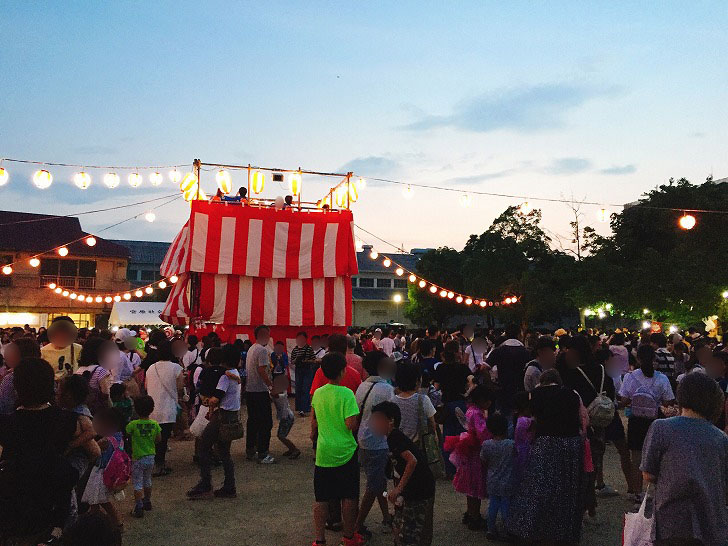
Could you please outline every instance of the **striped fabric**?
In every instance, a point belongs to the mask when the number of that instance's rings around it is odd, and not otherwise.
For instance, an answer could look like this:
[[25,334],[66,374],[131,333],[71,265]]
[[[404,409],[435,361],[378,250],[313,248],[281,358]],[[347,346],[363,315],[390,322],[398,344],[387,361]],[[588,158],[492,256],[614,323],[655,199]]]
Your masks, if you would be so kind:
[[[254,340],[254,326],[236,326],[226,325],[209,324],[202,326],[192,326],[189,331],[190,334],[194,334],[200,339],[211,332],[215,332],[223,342],[232,343],[237,339],[248,340]],[[282,341],[285,345],[289,353],[294,348],[296,343],[295,338],[296,334],[302,329],[298,327],[275,326],[271,328],[271,339],[270,350],[273,351],[273,344],[277,341]],[[309,338],[316,335],[346,334],[346,328],[342,327],[306,327],[305,330]]]
[[162,276],[168,276],[185,271],[277,279],[305,279],[330,278],[354,275],[358,272],[353,235],[353,215],[348,210],[325,213],[318,211],[275,210],[268,208],[244,207],[237,205],[193,201],[190,220],[180,232],[171,246],[161,268]]
[[[282,279],[227,275],[204,274],[199,274],[199,320],[226,325],[247,325],[266,324],[274,326],[306,327],[311,326],[332,326],[345,327],[350,323],[352,310],[351,282],[350,277],[331,277],[312,279]],[[189,276],[184,274],[173,288],[162,315],[163,320],[175,324],[186,323],[190,316],[189,295]]]

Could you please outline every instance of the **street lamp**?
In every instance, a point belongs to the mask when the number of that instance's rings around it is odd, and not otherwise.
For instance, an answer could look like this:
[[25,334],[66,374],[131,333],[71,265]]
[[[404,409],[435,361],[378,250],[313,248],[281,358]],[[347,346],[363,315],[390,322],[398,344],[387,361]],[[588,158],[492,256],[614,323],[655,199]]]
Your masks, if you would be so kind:
[[399,321],[399,304],[401,303],[403,299],[401,294],[399,293],[395,293],[392,299],[395,304],[397,312],[396,313],[396,319],[398,323]]

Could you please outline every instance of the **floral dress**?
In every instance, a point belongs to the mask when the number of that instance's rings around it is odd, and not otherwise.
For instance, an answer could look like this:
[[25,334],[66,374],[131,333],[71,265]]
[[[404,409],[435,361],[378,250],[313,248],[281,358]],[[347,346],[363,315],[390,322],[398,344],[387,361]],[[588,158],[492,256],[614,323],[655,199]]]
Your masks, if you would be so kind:
[[484,411],[475,405],[470,404],[465,415],[467,424],[467,432],[462,433],[450,456],[450,460],[455,466],[457,470],[453,481],[453,485],[456,491],[471,497],[482,499],[488,498],[486,484],[487,472],[480,457],[480,449],[484,441],[493,438],[486,425],[486,419]]

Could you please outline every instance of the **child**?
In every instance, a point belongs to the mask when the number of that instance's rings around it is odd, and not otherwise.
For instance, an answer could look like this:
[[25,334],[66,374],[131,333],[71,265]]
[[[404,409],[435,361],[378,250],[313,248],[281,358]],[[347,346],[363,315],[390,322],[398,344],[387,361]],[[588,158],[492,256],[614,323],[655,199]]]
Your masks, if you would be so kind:
[[113,383],[110,388],[110,395],[112,402],[112,407],[118,410],[123,419],[123,426],[121,430],[124,430],[127,424],[131,421],[133,414],[133,405],[131,397],[127,394],[127,386],[123,383]]
[[276,376],[273,380],[273,388],[272,395],[277,414],[277,418],[279,422],[277,433],[278,439],[289,449],[282,454],[294,460],[300,458],[301,452],[293,442],[287,438],[294,423],[294,414],[289,405],[287,391],[290,380],[284,374]]
[[487,411],[491,404],[493,396],[489,388],[484,385],[477,385],[470,393],[465,418],[466,432],[461,434],[459,439],[453,447],[450,459],[457,469],[453,481],[453,485],[456,491],[466,495],[467,503],[467,509],[462,521],[471,530],[479,530],[485,526],[485,521],[480,513],[481,500],[487,497],[487,491],[484,471],[479,455],[480,447],[484,441],[492,437],[486,425],[486,417]]
[[390,401],[385,401],[374,406],[371,411],[370,425],[376,434],[386,436],[394,470],[396,485],[386,498],[395,505],[395,544],[406,545],[429,546],[432,542],[433,512],[435,489],[435,481],[424,454],[420,450],[399,428],[401,413],[398,405]]
[[132,442],[132,480],[134,489],[135,505],[131,513],[132,517],[143,518],[144,512],[152,509],[151,499],[152,485],[151,481],[157,442],[161,439],[161,426],[155,421],[148,418],[154,409],[154,400],[149,396],[142,396],[134,400],[134,408],[139,418],[130,422],[126,427],[126,431]]
[[508,420],[500,414],[493,414],[488,417],[487,426],[493,438],[485,441],[481,447],[480,457],[487,466],[487,485],[489,497],[488,518],[488,530],[486,536],[489,540],[499,540],[496,524],[497,516],[500,511],[502,521],[506,521],[510,504],[510,500],[513,493],[513,471],[515,456],[515,441],[506,438],[508,430]]
[[354,393],[340,384],[345,375],[346,363],[344,355],[339,353],[329,353],[323,357],[321,364],[322,372],[329,382],[315,390],[312,400],[311,425],[311,440],[317,442],[314,482],[315,499],[314,508],[314,521],[316,536],[314,546],[325,544],[325,524],[327,517],[329,501],[341,501],[344,527],[342,545],[347,546],[358,546],[364,542],[362,536],[353,532],[358,506],[360,473],[356,455],[357,443],[352,432],[357,429],[359,410]]
[[276,341],[274,347],[274,351],[271,355],[271,364],[272,370],[271,374],[273,378],[281,375],[285,375],[289,364],[289,360],[282,341]]
[[101,451],[101,455],[92,469],[83,495],[82,502],[88,503],[91,511],[104,511],[118,528],[122,528],[123,524],[115,508],[111,498],[111,492],[107,489],[103,478],[104,472],[115,450],[123,445],[122,432],[123,416],[119,410],[112,408],[106,408],[97,413],[93,422],[94,429],[101,438],[98,442]]
[[527,464],[531,445],[535,436],[535,424],[531,414],[529,393],[521,391],[516,393],[515,397],[516,415],[516,419],[514,437],[516,451],[515,472],[515,483],[519,483]]

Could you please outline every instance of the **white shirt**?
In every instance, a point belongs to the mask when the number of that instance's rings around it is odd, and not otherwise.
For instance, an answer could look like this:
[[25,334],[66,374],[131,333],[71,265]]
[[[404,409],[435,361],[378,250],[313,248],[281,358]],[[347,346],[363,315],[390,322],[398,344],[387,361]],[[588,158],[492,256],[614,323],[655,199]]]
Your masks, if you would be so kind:
[[182,369],[180,365],[169,361],[159,361],[149,367],[146,373],[146,387],[148,394],[154,399],[154,409],[150,418],[161,424],[166,423],[172,423],[176,422],[177,414],[177,378],[182,373]]
[[618,369],[621,374],[629,373],[629,353],[627,349],[624,345],[610,345],[609,349],[613,354],[615,359],[619,364]]
[[395,344],[393,339],[388,337],[384,337],[380,342],[380,349],[388,356],[392,356],[393,352],[394,352]]
[[480,352],[474,351],[472,344],[467,346],[464,352],[469,367],[471,372],[475,372],[477,366],[482,365],[483,361],[484,353]]
[[189,349],[182,359],[182,363],[185,370],[190,366],[194,364],[201,365],[201,350],[196,348],[195,350],[189,351]]
[[619,393],[620,397],[631,399],[635,393],[640,388],[646,388],[659,404],[664,404],[675,399],[669,380],[662,372],[655,371],[653,377],[649,378],[644,375],[641,369],[638,369],[624,376],[623,383]]

